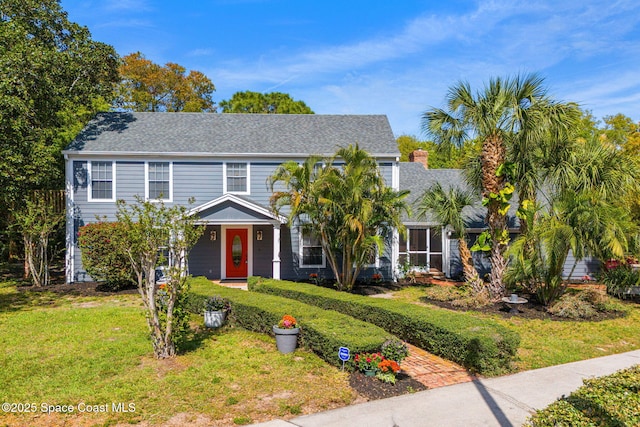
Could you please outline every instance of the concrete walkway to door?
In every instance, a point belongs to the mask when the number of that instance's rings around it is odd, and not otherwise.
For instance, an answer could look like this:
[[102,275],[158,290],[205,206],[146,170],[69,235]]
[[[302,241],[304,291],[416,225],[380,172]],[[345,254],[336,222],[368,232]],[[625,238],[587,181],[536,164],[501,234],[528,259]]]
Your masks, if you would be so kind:
[[227,279],[225,280],[213,280],[213,284],[214,283],[218,285],[232,288],[244,290],[248,290],[248,287],[247,282],[245,279],[241,279],[235,280]]

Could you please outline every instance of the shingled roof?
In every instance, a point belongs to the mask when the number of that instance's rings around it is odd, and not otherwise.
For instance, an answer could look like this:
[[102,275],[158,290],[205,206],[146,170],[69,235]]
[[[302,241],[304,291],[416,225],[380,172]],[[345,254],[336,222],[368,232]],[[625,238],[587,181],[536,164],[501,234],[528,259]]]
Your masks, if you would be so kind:
[[363,149],[374,155],[400,155],[386,115],[310,115],[244,114],[179,113],[145,113],[111,112],[98,114],[66,149],[65,153],[174,153],[197,154],[239,154],[298,155],[305,156],[311,154],[329,155],[335,153],[337,148],[357,143]]
[[[401,190],[409,190],[410,193],[405,200],[412,206],[412,216],[403,218],[403,222],[418,222],[436,224],[435,220],[431,215],[427,214],[426,218],[419,218],[417,208],[417,204],[423,193],[434,184],[438,182],[446,189],[453,187],[458,187],[464,189],[468,188],[464,180],[461,169],[426,169],[421,163],[401,162],[399,165],[399,186]],[[482,226],[485,209],[481,206],[480,199],[474,206],[465,208],[464,213],[468,219],[470,227]]]
[[[466,183],[461,169],[426,169],[421,163],[401,162],[399,166],[399,190],[410,190],[409,196],[405,199],[412,209],[411,216],[402,217],[404,223],[417,223],[436,224],[435,218],[428,214],[423,218],[419,218],[417,206],[423,193],[438,181],[444,189],[448,189],[452,187],[457,187],[466,190],[471,189]],[[473,206],[464,207],[463,214],[466,218],[468,228],[485,228],[486,224],[484,220],[486,213],[486,208],[482,206],[480,196]],[[516,216],[518,204],[518,196],[515,192],[510,202],[511,207],[507,215],[508,228],[519,228],[519,222]]]

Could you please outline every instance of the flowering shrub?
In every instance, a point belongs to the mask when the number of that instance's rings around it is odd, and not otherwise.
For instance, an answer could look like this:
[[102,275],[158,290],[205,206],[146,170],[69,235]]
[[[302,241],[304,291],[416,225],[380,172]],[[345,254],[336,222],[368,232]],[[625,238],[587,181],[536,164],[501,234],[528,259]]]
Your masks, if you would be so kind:
[[297,327],[297,322],[295,318],[293,316],[289,315],[284,315],[282,319],[278,322],[278,327],[282,329],[293,329]]
[[374,283],[378,283],[382,282],[382,275],[378,273],[374,273],[371,278]]
[[381,362],[378,365],[379,370],[384,373],[396,373],[400,371],[400,365],[395,361],[387,359],[386,359]]
[[611,270],[615,269],[620,266],[620,261],[616,259],[610,259],[606,261],[605,262],[605,270]]
[[310,273],[309,276],[309,280],[310,282],[315,284],[318,285],[320,281],[319,277],[317,273]]
[[360,353],[355,355],[354,361],[357,369],[363,372],[372,370],[376,371],[380,370],[378,366],[385,358],[379,353]]
[[389,339],[383,343],[381,353],[385,358],[399,363],[408,356],[409,352],[406,344],[396,339]]
[[400,370],[400,365],[395,361],[386,359],[378,364],[379,371],[376,374],[376,378],[384,382],[395,384],[397,374]]

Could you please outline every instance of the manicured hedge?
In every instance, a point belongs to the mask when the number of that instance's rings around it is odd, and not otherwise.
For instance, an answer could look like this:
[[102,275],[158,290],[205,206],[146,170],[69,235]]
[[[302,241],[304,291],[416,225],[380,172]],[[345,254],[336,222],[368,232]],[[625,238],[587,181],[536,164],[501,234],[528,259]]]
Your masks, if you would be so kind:
[[246,329],[262,333],[273,334],[272,328],[286,313],[296,317],[301,328],[300,339],[301,345],[312,350],[330,364],[341,366],[342,362],[338,359],[338,349],[342,346],[348,347],[352,353],[379,351],[385,340],[391,337],[389,333],[372,324],[357,320],[350,316],[333,311],[320,308],[286,298],[241,290],[216,285],[205,278],[191,278],[192,291],[196,300],[201,295],[219,295],[230,300],[232,308],[229,318],[234,323]]
[[567,397],[563,397],[546,408],[537,412],[529,421],[529,426],[540,427],[565,426],[578,427],[607,426],[640,426],[640,364],[631,368],[620,371],[612,375],[604,377],[584,380],[584,385]]
[[458,313],[445,310],[436,310],[398,301],[360,296],[308,284],[258,278],[249,278],[249,288],[262,293],[282,296],[330,310],[334,310],[374,324],[410,343],[442,357],[456,362],[474,371],[487,375],[496,375],[508,371],[518,348],[520,337],[516,332],[507,329],[490,320],[481,319],[466,313]]

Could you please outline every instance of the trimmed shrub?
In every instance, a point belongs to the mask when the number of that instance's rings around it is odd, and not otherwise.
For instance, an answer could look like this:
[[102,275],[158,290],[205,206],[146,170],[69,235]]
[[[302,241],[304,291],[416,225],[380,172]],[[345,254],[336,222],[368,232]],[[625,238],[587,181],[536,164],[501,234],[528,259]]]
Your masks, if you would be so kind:
[[520,341],[518,334],[490,320],[480,319],[466,313],[460,313],[443,310],[434,310],[398,301],[374,298],[350,294],[312,285],[267,279],[250,280],[251,289],[264,293],[282,296],[330,310],[335,310],[376,325],[408,342],[442,357],[456,362],[474,371],[487,375],[496,375],[509,371]]
[[80,228],[78,238],[83,266],[87,272],[94,280],[105,281],[108,287],[115,290],[138,284],[129,260],[124,253],[120,252],[114,242],[116,236],[124,236],[125,231],[122,224],[118,222],[99,222],[86,225]]
[[567,397],[564,397],[545,408],[536,412],[527,425],[537,427],[567,426],[576,427],[609,426],[635,426],[640,425],[640,364],[628,369],[619,371],[609,376],[599,378],[583,380],[584,385]]
[[277,324],[284,314],[290,314],[296,318],[301,329],[300,336],[301,345],[313,351],[330,364],[338,366],[342,364],[338,357],[338,349],[343,346],[348,347],[352,354],[378,351],[389,336],[387,332],[376,326],[337,312],[320,308],[286,298],[224,287],[213,284],[205,278],[191,278],[191,287],[195,295],[194,302],[204,295],[219,295],[231,301],[230,322],[249,330],[273,335],[272,326]]

